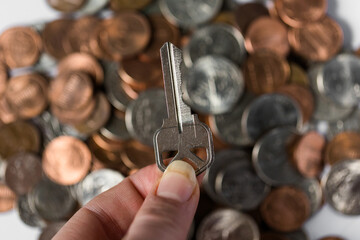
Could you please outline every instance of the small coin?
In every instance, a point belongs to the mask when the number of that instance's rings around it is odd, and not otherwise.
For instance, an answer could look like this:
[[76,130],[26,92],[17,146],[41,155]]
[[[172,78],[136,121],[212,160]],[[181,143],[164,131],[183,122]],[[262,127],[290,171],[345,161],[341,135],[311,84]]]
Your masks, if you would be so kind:
[[0,39],[0,44],[2,47],[2,52],[4,59],[6,63],[11,69],[25,67],[33,65],[39,60],[40,54],[42,50],[42,41],[40,36],[35,30],[30,27],[14,27],[8,29],[1,34]]
[[5,180],[8,187],[18,195],[27,194],[36,184],[41,179],[42,175],[41,159],[37,155],[27,152],[22,152],[11,156],[8,160],[5,176]]
[[104,192],[113,187],[119,183],[124,179],[124,176],[117,172],[113,170],[107,169],[100,169],[89,174],[80,184],[77,188],[76,192],[78,201],[82,207],[95,197],[103,192]]
[[286,27],[283,23],[276,19],[268,17],[260,17],[252,22],[248,28],[245,37],[245,46],[248,52],[251,54],[257,51],[269,50],[274,52],[283,57],[287,56],[290,50],[290,46],[288,40],[288,31]]
[[260,235],[258,227],[255,222],[251,217],[247,215],[232,209],[221,209],[211,213],[202,220],[196,234],[196,240],[215,239],[234,240],[238,239],[247,240],[260,240]]
[[40,134],[34,125],[24,121],[17,121],[12,123],[3,125],[0,128],[0,157],[5,160],[17,153],[25,151],[28,152],[38,153],[40,149]]
[[123,141],[130,140],[130,135],[126,127],[125,118],[125,112],[117,111],[119,110],[114,110],[108,122],[100,129],[100,133],[107,138],[112,140],[119,141]]
[[327,1],[325,0],[314,1],[308,0],[299,2],[295,0],[278,0],[274,2],[279,17],[287,24],[292,27],[302,27],[309,23],[315,22],[319,20],[325,16],[327,8]]
[[47,80],[39,74],[34,73],[32,74],[27,74],[11,78],[9,81],[5,94],[5,96],[10,107],[14,111],[16,115],[22,118],[32,118],[38,115],[46,109],[48,103],[47,99],[48,85]]
[[164,16],[167,20],[173,24],[181,27],[186,28],[194,27],[209,21],[218,13],[222,5],[223,0],[209,0],[191,1],[191,2],[184,0],[161,0],[159,3],[161,11]]
[[14,192],[4,184],[0,183],[0,213],[3,212],[9,211],[10,210],[14,207],[16,199],[16,196]]
[[219,23],[206,26],[196,31],[191,37],[189,41],[185,47],[183,51],[184,62],[189,68],[199,59],[204,56],[209,55],[217,55],[225,57],[232,61],[236,64],[240,65],[244,60],[246,56],[246,52],[244,43],[244,39],[242,35],[239,30],[234,27],[227,24],[222,24]]
[[124,164],[130,169],[140,169],[144,167],[155,163],[155,157],[153,148],[143,145],[134,141],[129,143],[125,146],[124,150],[121,154],[121,158]]
[[60,61],[58,65],[58,73],[61,74],[67,72],[81,72],[85,73],[89,75],[94,79],[96,84],[99,85],[103,84],[104,79],[104,72],[101,65],[98,62],[94,57],[85,53],[74,53],[67,56]]
[[246,61],[243,67],[244,77],[246,85],[250,92],[257,94],[269,93],[274,92],[278,88],[286,83],[289,77],[290,73],[290,69],[288,64],[286,60],[275,53],[270,51],[257,51],[250,55]]
[[331,165],[333,165],[344,160],[360,158],[360,135],[359,133],[347,131],[348,132],[342,132],[337,135],[327,144],[325,152],[325,162]]
[[105,26],[106,22],[104,21],[100,21],[94,28],[91,34],[89,41],[90,50],[91,54],[100,59],[108,61],[112,61],[113,60],[111,54],[106,51],[105,47],[106,43],[106,39],[104,37],[107,33],[107,29]]
[[264,94],[252,101],[246,108],[242,116],[241,120],[243,131],[248,138],[254,142],[266,132],[277,127],[286,126],[299,127],[302,123],[302,116],[298,106],[295,101],[288,97],[284,95],[278,94]]
[[87,146],[82,142],[74,137],[66,136],[61,136],[51,141],[46,147],[43,154],[42,163],[43,169],[46,175],[52,180],[60,184],[67,185],[72,185],[77,183],[86,176],[90,168],[91,164],[91,153]]
[[293,50],[300,56],[308,60],[313,61],[325,61],[331,59],[335,54],[339,52],[343,44],[343,32],[339,24],[335,22],[335,21],[328,17],[324,17],[324,18],[318,21],[310,23],[301,28],[291,28],[289,31],[289,42]]
[[74,12],[81,8],[86,2],[88,0],[70,0],[72,1],[64,0],[47,0],[46,2],[53,8],[56,10],[63,12],[69,13],[70,12]]
[[234,63],[224,57],[213,55],[208,56],[205,56],[197,60],[193,66],[186,72],[184,80],[186,80],[182,86],[183,88],[183,97],[185,102],[191,106],[195,110],[207,114],[222,114],[230,111],[236,104],[244,91],[244,82],[242,73]]
[[259,140],[258,140],[253,149],[252,156],[252,160],[256,171],[258,175],[264,182],[268,184],[277,186],[287,184],[296,184],[302,177],[293,166],[290,161],[289,157],[290,157],[287,151],[287,147],[292,144],[293,144],[296,132],[295,128],[287,127],[283,127],[281,128],[277,128],[269,132],[265,135]]
[[314,131],[310,131],[302,136],[294,148],[293,155],[292,159],[299,172],[304,176],[310,178],[318,176],[322,170],[323,166],[323,161],[324,157],[323,153],[325,148],[326,141],[324,137],[318,133]]
[[289,83],[291,84],[295,84],[307,87],[309,86],[309,79],[304,69],[295,63],[291,61],[290,66],[290,72]]
[[34,208],[33,203],[30,203],[31,199],[29,194],[25,194],[18,197],[16,204],[16,208],[20,218],[22,222],[29,226],[34,227],[45,227],[46,225],[45,221],[41,218]]
[[128,108],[126,110],[125,121],[126,119],[126,126],[131,136],[142,143],[149,146],[153,146],[153,136],[156,130],[160,128],[163,122],[163,120],[167,115],[165,98],[165,94],[163,89],[150,89],[140,93],[138,98],[129,104]]
[[10,106],[5,96],[0,96],[0,117],[1,123],[3,123],[7,124],[13,122],[17,119],[17,116],[15,112]]
[[42,231],[40,235],[38,240],[51,240],[56,234],[65,224],[67,222],[55,222],[47,225]]
[[310,204],[309,200],[304,192],[296,188],[287,186],[283,186],[272,191],[267,197],[262,204],[260,209],[261,215],[266,223],[272,228],[279,231],[286,232],[294,231],[300,228],[310,215]]
[[48,111],[44,111],[43,113],[35,118],[32,119],[33,122],[41,132],[43,146],[45,147],[51,140],[61,135],[64,135],[63,128],[63,126],[59,121],[53,114]]
[[237,7],[234,12],[237,25],[240,29],[243,34],[246,34],[248,28],[251,24],[254,21],[258,18],[265,16],[269,16],[269,12],[268,10],[263,3],[259,2],[247,2],[249,3],[242,4]]
[[360,196],[359,191],[357,191],[360,181],[360,160],[355,159],[353,160],[348,160],[335,163],[328,174],[324,183],[325,189],[324,187],[325,198],[327,202],[331,206],[336,210],[344,214],[349,215],[360,215]]

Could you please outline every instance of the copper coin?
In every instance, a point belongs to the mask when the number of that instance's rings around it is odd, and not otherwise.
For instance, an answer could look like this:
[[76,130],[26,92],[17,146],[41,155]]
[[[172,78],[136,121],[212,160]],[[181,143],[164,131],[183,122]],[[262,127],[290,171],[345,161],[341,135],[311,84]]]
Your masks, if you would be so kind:
[[4,31],[0,37],[0,44],[2,48],[3,55],[6,63],[10,68],[17,68],[30,66],[34,64],[38,61],[42,47],[42,42],[41,38],[37,32],[33,29],[29,27],[15,27]]
[[[139,95],[139,91],[138,91],[133,88],[127,83],[125,81],[121,80],[120,85],[122,89],[125,93],[127,96],[128,97],[133,100],[137,99],[138,95]],[[130,79],[128,80],[132,81],[130,80],[134,81],[136,80]]]
[[81,52],[87,53],[91,53],[90,44],[90,39],[92,36],[93,32],[96,27],[100,22],[98,18],[94,16],[87,16],[75,20],[72,24],[70,28],[67,32],[67,34],[63,42],[63,46],[66,53]]
[[300,56],[308,60],[313,61],[324,61],[328,60],[337,54],[341,48],[343,44],[343,32],[340,26],[337,22],[332,19],[328,17],[324,17],[323,19],[316,22],[310,23],[301,28],[294,28],[290,29],[288,34],[289,42],[294,51]]
[[10,106],[20,118],[32,118],[38,115],[44,111],[48,103],[47,98],[47,93],[48,87],[47,80],[39,74],[28,74],[15,77],[11,78],[8,84],[5,95],[8,102]]
[[69,19],[58,19],[53,21],[46,24],[44,29],[42,33],[42,37],[45,50],[48,54],[57,59],[61,59],[67,55],[64,48],[64,42],[67,35],[68,30],[69,30],[73,23],[73,20]]
[[94,109],[91,115],[82,123],[74,125],[74,127],[79,133],[83,134],[88,135],[94,132],[95,132],[105,125],[109,118],[110,117],[111,109],[110,105],[107,99],[103,93],[98,93],[96,97],[96,104]]
[[248,52],[251,54],[258,50],[271,50],[284,57],[288,55],[290,48],[288,40],[288,31],[285,25],[281,22],[279,20],[268,17],[260,17],[251,23],[247,30],[245,38],[245,46]]
[[112,57],[110,53],[105,49],[106,41],[105,41],[103,36],[107,34],[107,29],[105,26],[106,22],[105,21],[101,21],[101,22],[97,24],[91,34],[89,41],[90,50],[91,54],[95,56],[100,59],[108,60],[112,60]]
[[159,15],[155,15],[150,17],[150,22],[152,29],[152,35],[149,46],[144,50],[140,56],[141,59],[146,60],[156,60],[160,59],[160,49],[165,42],[170,42],[174,44],[174,45],[178,45],[180,41],[180,33],[179,29],[169,23],[163,16]]
[[91,76],[95,81],[97,85],[101,85],[103,83],[104,77],[104,72],[99,62],[93,57],[92,56],[85,53],[74,53],[67,56],[60,61],[58,65],[58,70],[59,74],[66,72],[83,72]]
[[290,72],[289,83],[293,84],[297,84],[305,87],[309,87],[309,79],[304,69],[295,63],[291,62],[293,63],[290,63]]
[[104,47],[105,51],[111,55],[113,60],[119,61],[124,58],[130,57],[135,55],[142,51],[147,45],[150,39],[151,33],[149,21],[141,14],[136,12],[132,12],[123,12],[115,16],[115,17],[104,20],[104,26],[106,30],[101,37],[103,39]]
[[360,158],[360,134],[355,132],[351,132],[350,131],[346,132],[342,132],[338,134],[327,144],[325,152],[325,162],[331,165],[344,160]]
[[345,239],[338,237],[334,237],[330,236],[328,237],[324,237],[318,240],[343,240]]
[[17,119],[17,116],[15,112],[10,106],[5,96],[0,96],[0,122],[7,124],[13,122]]
[[121,157],[124,163],[128,168],[133,169],[139,169],[144,167],[155,163],[155,157],[153,148],[144,145],[138,142],[134,141],[130,142],[132,143],[127,144],[122,153]]
[[5,92],[7,86],[8,74],[7,68],[4,63],[3,64],[0,60],[0,97],[2,97]]
[[40,135],[38,131],[35,126],[27,122],[23,121],[18,121],[3,125],[0,128],[0,158],[7,159],[13,155],[23,151],[37,153],[40,149]]
[[237,25],[234,13],[230,11],[221,11],[212,21],[212,22],[217,23],[224,23],[233,26],[237,26]]
[[315,103],[314,97],[310,89],[296,84],[288,84],[282,86],[277,89],[277,92],[286,95],[295,100],[298,104],[302,113],[303,121],[304,122],[308,122],[311,118],[314,111],[314,107]]
[[88,0],[70,0],[72,1],[66,0],[46,0],[46,2],[54,9],[63,12],[73,12],[81,8]]
[[146,89],[152,87],[162,86],[163,82],[162,75],[161,63],[159,59],[156,59],[152,61],[148,62],[139,61],[136,57],[132,59],[126,59],[122,61],[120,65],[119,74],[123,81],[137,91],[141,91]]
[[16,195],[5,185],[1,183],[0,184],[0,212],[5,212],[10,210],[14,207],[16,199]]
[[269,16],[269,12],[267,8],[262,3],[254,2],[249,2],[251,3],[246,3],[238,6],[235,10],[235,12],[234,12],[237,25],[242,33],[246,34],[248,28],[251,23],[255,20],[260,17],[267,16]]
[[138,10],[142,9],[149,4],[152,0],[110,0],[110,8],[114,11],[120,11],[118,12],[125,10]]
[[57,183],[64,185],[72,185],[77,183],[85,177],[90,169],[92,160],[91,153],[88,147],[81,141],[73,137],[67,136],[60,136],[51,141],[46,147],[43,154],[42,163],[43,169],[47,176],[52,180]]
[[277,12],[279,16],[284,22],[290,26],[295,27],[301,27],[309,23],[318,21],[320,19],[325,16],[327,8],[327,0],[319,0],[315,1],[311,0],[300,1],[296,0],[276,0],[275,5]]
[[324,137],[318,133],[314,131],[310,131],[302,136],[297,143],[293,152],[293,160],[299,172],[304,176],[310,178],[314,178],[319,175],[322,170],[323,166],[323,154],[326,142]]
[[31,189],[39,182],[42,177],[42,172],[41,159],[36,155],[32,153],[27,152],[23,152],[14,155],[9,158],[6,170],[5,177],[6,184],[18,195],[22,195],[30,192]]
[[278,88],[286,83],[289,77],[290,69],[287,61],[280,56],[273,52],[269,51],[256,51],[247,59],[244,65],[244,77],[247,89],[256,94],[270,93],[275,91]]
[[310,215],[310,203],[308,198],[304,192],[296,188],[288,186],[283,186],[272,191],[266,198],[261,205],[260,209],[261,215],[265,222],[272,228],[278,231],[287,232],[294,231],[300,228]]

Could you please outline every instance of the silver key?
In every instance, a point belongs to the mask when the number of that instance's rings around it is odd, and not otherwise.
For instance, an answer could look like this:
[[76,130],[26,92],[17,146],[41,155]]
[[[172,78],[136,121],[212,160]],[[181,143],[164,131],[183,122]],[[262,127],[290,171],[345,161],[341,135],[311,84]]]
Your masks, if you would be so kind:
[[[214,157],[214,152],[212,136],[211,132],[208,126],[201,122],[198,118],[196,114],[191,114],[191,109],[183,101],[181,87],[182,82],[180,66],[183,60],[182,55],[182,51],[170,43],[165,43],[160,50],[166,98],[168,118],[164,119],[162,127],[155,132],[154,137],[154,145],[156,161],[160,170],[165,171],[167,165],[175,160],[184,160],[193,166],[197,175],[204,171],[212,164]],[[164,163],[163,154],[169,152],[177,152],[175,156],[171,159],[170,163]],[[202,159],[195,154],[197,149],[206,149],[207,159]]]

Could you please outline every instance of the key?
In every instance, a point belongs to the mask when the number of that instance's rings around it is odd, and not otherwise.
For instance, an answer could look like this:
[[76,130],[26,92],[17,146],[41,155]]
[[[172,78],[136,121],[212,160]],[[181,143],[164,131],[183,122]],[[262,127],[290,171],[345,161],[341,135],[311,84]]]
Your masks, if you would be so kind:
[[[163,120],[163,124],[161,128],[156,131],[154,135],[154,146],[156,162],[160,170],[165,171],[167,165],[175,160],[184,160],[193,166],[197,175],[207,169],[212,163],[214,159],[214,152],[212,135],[209,127],[200,121],[196,114],[191,114],[191,110],[189,106],[185,104],[182,98],[181,83],[182,85],[181,66],[183,60],[182,55],[182,51],[170,43],[165,43],[160,50],[166,100],[167,108],[168,118]],[[176,155],[171,159],[170,163],[164,163],[163,154],[169,152],[176,152]],[[196,155],[196,149],[206,149],[206,159],[203,159]]]

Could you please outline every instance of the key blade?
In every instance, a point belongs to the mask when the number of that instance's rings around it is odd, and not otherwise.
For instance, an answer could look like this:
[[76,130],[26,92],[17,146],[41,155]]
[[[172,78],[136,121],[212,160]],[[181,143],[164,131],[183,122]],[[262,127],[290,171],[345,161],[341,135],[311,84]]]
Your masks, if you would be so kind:
[[167,42],[161,47],[160,52],[162,67],[165,90],[166,99],[167,105],[168,119],[173,123],[177,122],[180,134],[183,130],[183,124],[189,123],[189,124],[193,123],[193,118],[190,107],[186,105],[182,99],[182,95],[181,86],[182,82],[181,71],[181,64],[183,60],[182,55],[182,51],[171,43]]

